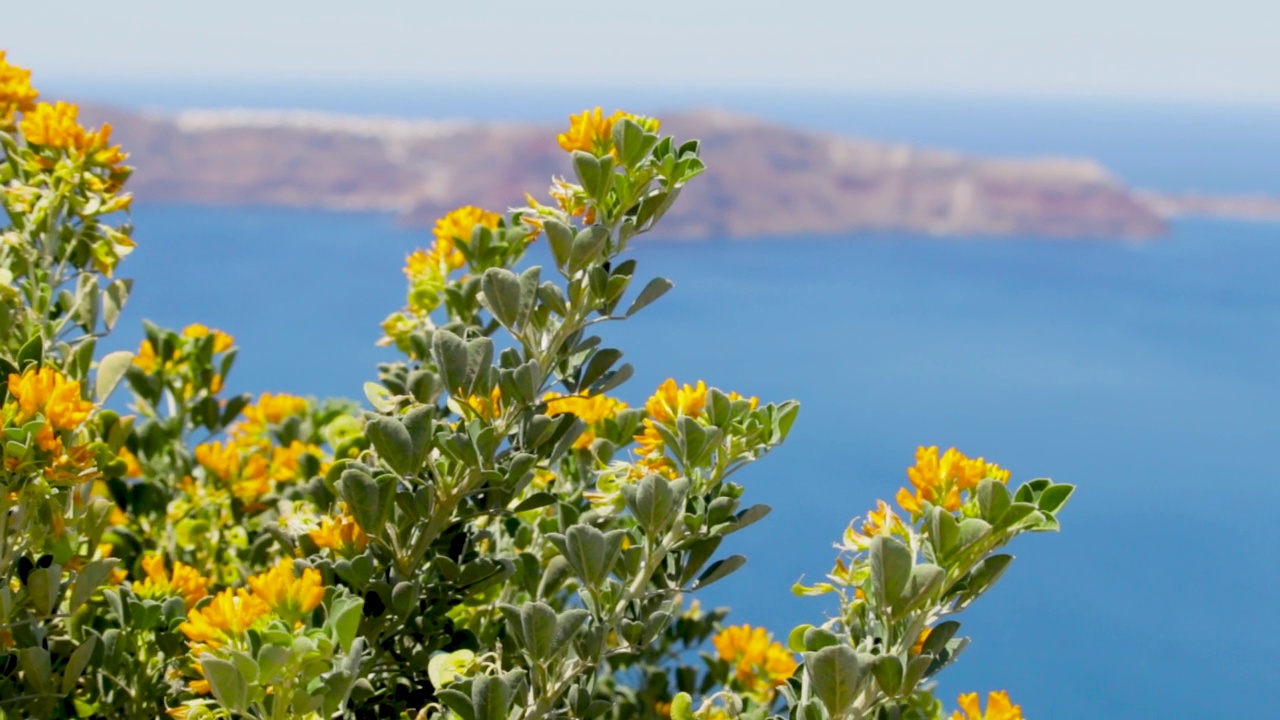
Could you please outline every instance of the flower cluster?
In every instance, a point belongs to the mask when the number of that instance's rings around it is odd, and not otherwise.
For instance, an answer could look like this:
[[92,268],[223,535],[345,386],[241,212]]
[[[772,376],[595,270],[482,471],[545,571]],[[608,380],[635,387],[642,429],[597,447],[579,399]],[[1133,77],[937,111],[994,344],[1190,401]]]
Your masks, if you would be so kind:
[[12,472],[41,470],[49,481],[69,484],[95,479],[98,474],[95,468],[95,451],[90,443],[72,444],[74,432],[79,429],[95,409],[95,404],[82,398],[81,383],[68,378],[55,368],[46,365],[40,368],[30,367],[21,374],[10,374],[8,381],[9,402],[4,406],[4,425],[28,439],[26,443],[5,443],[5,468]]
[[1024,720],[1020,706],[1012,704],[1006,691],[992,691],[988,695],[986,712],[982,711],[978,694],[972,693],[959,695],[958,702],[961,708],[951,716],[950,720]]
[[614,126],[619,120],[627,119],[637,123],[645,132],[656,132],[659,128],[659,120],[637,115],[618,110],[609,116],[604,116],[601,107],[585,110],[580,114],[570,116],[570,129],[556,137],[561,148],[568,152],[581,151],[600,156],[616,152],[612,136]]
[[600,430],[600,425],[603,421],[614,418],[628,407],[625,403],[604,395],[590,395],[585,392],[574,395],[564,395],[553,392],[547,394],[542,398],[547,408],[545,414],[550,417],[568,413],[577,417],[587,425],[587,429],[578,437],[573,446],[576,450],[590,448]]
[[364,551],[368,544],[369,540],[367,535],[350,515],[344,514],[334,517],[326,517],[322,519],[318,528],[310,531],[308,535],[318,548],[331,550],[343,557],[349,557]]
[[295,439],[283,444],[278,444],[269,430],[290,417],[306,412],[308,404],[305,399],[290,395],[263,393],[256,404],[244,408],[244,420],[230,427],[227,441],[213,441],[198,445],[194,451],[195,459],[220,486],[230,490],[233,496],[250,507],[256,507],[259,500],[274,490],[277,484],[302,479],[302,460],[304,455],[323,456],[319,447]]
[[[704,381],[699,380],[695,385],[678,385],[674,379],[668,378],[645,403],[646,416],[643,422],[643,431],[635,436],[640,458],[637,464],[649,471],[673,477],[673,469],[670,462],[665,456],[665,442],[657,425],[673,427],[681,416],[703,421],[707,402],[708,388]],[[730,402],[746,400],[749,408],[754,410],[760,401],[755,397],[747,398],[732,391],[727,395]]]
[[206,372],[206,366],[213,363],[200,361],[202,343],[211,342],[212,356],[222,356],[232,350],[235,342],[232,336],[220,330],[209,328],[202,324],[197,323],[186,326],[179,335],[170,335],[153,341],[150,337],[142,340],[133,360],[133,365],[146,374],[162,374],[168,387],[185,399],[193,398],[203,391],[215,396],[222,391],[224,380],[221,374],[211,371]]
[[[262,627],[277,618],[291,625],[298,624],[322,602],[326,592],[319,571],[306,567],[298,574],[291,559],[282,559],[268,570],[248,578],[248,587],[228,588],[213,596],[211,600],[188,610],[187,619],[178,628],[187,638],[192,658],[199,659],[203,654],[225,649],[244,649],[250,641],[247,634],[250,629]],[[195,680],[189,684],[196,693],[208,693],[210,688],[207,680]],[[201,670],[198,662],[194,668]]]
[[476,227],[495,229],[501,219],[497,214],[472,206],[464,206],[453,210],[437,221],[433,231],[434,242],[427,250],[419,249],[407,256],[404,271],[410,282],[408,305],[411,312],[418,315],[428,314],[439,306],[439,294],[443,289],[450,273],[466,265],[465,257],[458,245],[471,242]]
[[32,111],[35,107],[35,101],[40,94],[33,88],[30,83],[31,71],[7,63],[5,50],[0,50],[0,130],[10,126],[18,113]]
[[104,124],[99,130],[93,131],[82,127],[78,121],[79,109],[76,105],[59,101],[55,104],[40,103],[25,114],[19,126],[22,133],[29,144],[45,148],[64,151],[72,155],[87,158],[91,163],[116,171],[120,170],[119,166],[128,156],[117,146],[109,146],[112,129],[110,124]]
[[913,489],[901,488],[896,496],[897,503],[914,517],[923,512],[924,502],[940,505],[950,513],[960,509],[967,495],[976,489],[981,479],[992,478],[1006,484],[1010,476],[1010,472],[993,463],[988,463],[982,458],[970,459],[955,448],[950,448],[939,457],[937,445],[926,448],[922,446],[916,450],[916,465],[906,471]]
[[174,563],[172,573],[166,569],[164,558],[158,555],[147,555],[140,561],[146,577],[132,585],[133,593],[143,598],[160,599],[171,597],[179,597],[183,599],[185,607],[189,611],[201,600],[208,595],[207,588],[210,581],[201,575],[196,569],[179,562]]
[[765,702],[772,698],[774,688],[786,682],[794,673],[798,665],[794,654],[772,638],[766,629],[745,625],[726,627],[712,638],[719,659],[730,664],[734,683],[742,691],[755,696]]
[[408,354],[414,354],[407,339],[418,329],[432,326],[430,316],[445,300],[445,291],[455,279],[451,277],[453,272],[467,265],[467,255],[461,248],[472,244],[474,232],[479,228],[494,231],[501,228],[502,219],[498,214],[473,206],[463,206],[451,211],[437,221],[433,230],[433,244],[425,249],[417,249],[408,255],[403,270],[409,285],[406,306],[403,310],[389,315],[381,325],[385,336],[378,341],[380,345],[395,345]]

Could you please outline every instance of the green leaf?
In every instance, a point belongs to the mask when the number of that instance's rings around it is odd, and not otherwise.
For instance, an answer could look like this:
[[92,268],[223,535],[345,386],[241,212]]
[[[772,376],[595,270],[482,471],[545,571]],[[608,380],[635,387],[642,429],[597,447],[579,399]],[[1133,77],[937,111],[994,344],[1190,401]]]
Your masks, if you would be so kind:
[[541,268],[537,265],[529,268],[519,276],[518,282],[519,286],[519,304],[520,310],[516,320],[516,328],[522,331],[527,324],[537,302]]
[[971,603],[981,595],[991,588],[1004,573],[1013,559],[1012,555],[1002,554],[988,557],[978,563],[970,572],[963,581],[964,587],[959,596],[957,606],[964,607]]
[[42,337],[38,334],[29,339],[20,349],[17,358],[17,362],[19,369],[24,370],[28,364],[33,363],[39,364],[42,360],[44,347]]
[[478,676],[473,681],[471,692],[471,704],[474,709],[475,720],[507,720],[507,714],[511,699],[511,689],[504,678],[492,676]]
[[993,525],[998,524],[1012,502],[1012,495],[1005,484],[992,478],[987,478],[980,482],[977,489],[979,508],[982,518]]
[[475,720],[475,711],[470,697],[460,691],[449,688],[441,689],[437,684],[436,689],[436,695],[447,707],[464,720]]
[[899,600],[894,604],[895,614],[900,617],[921,606],[940,589],[946,577],[946,573],[941,567],[931,564],[921,564],[912,568],[908,581]]
[[641,527],[654,538],[666,532],[675,519],[676,511],[683,509],[684,496],[689,486],[687,481],[669,481],[655,474],[649,474],[634,486],[623,486],[624,499]]
[[97,638],[93,635],[87,635],[84,641],[71,653],[66,666],[63,670],[61,682],[61,693],[70,694],[75,688],[78,679],[86,667],[96,646]]
[[106,582],[114,566],[118,564],[119,560],[110,558],[92,560],[85,565],[77,575],[72,587],[69,610],[73,614]]
[[840,644],[841,640],[838,636],[826,628],[809,626],[808,627],[802,637],[803,645],[803,649],[811,652],[820,650]]
[[571,272],[575,272],[600,259],[601,254],[609,235],[608,229],[599,225],[594,225],[581,230],[574,239],[570,256],[569,268]]
[[24,647],[17,651],[19,667],[22,671],[24,679],[29,687],[39,693],[45,693],[52,689],[51,661],[49,652],[41,647]]
[[380,534],[388,508],[382,506],[382,490],[379,483],[366,473],[355,468],[347,468],[341,475],[339,481],[342,496],[356,521],[363,530],[372,535]]
[[858,694],[865,669],[862,665],[856,652],[850,646],[841,644],[804,655],[806,672],[809,676],[813,692],[825,706],[832,717],[841,716],[853,702]]
[[406,426],[396,418],[385,416],[375,416],[366,423],[366,430],[371,443],[382,460],[395,471],[403,476],[415,473],[418,469],[413,441]]
[[346,652],[351,652],[359,628],[364,602],[362,598],[349,595],[345,595],[335,600],[329,614],[327,624],[331,627],[334,638]]
[[543,224],[543,228],[548,240],[556,264],[559,269],[565,269],[570,257],[575,235],[571,227],[553,219],[546,219]]
[[960,534],[960,524],[952,514],[941,507],[935,506],[930,511],[927,523],[930,539],[939,558],[944,558],[950,555],[955,548]]
[[117,351],[104,356],[98,364],[98,369],[95,382],[95,398],[98,403],[104,403],[124,376],[126,372],[132,364],[133,354],[127,351]]
[[274,679],[278,673],[282,670],[290,655],[289,649],[278,645],[264,644],[259,652],[257,661],[259,676],[268,682]]
[[467,381],[468,359],[468,348],[463,339],[454,333],[443,330],[438,330],[432,334],[432,357],[450,395],[461,395],[464,400],[470,385]]
[[28,575],[26,583],[28,594],[35,609],[40,615],[48,615],[53,611],[59,590],[61,575],[61,566],[54,564],[49,566],[34,569]]
[[520,608],[522,639],[525,650],[531,660],[538,662],[545,659],[550,655],[556,635],[558,623],[558,617],[553,607],[541,602],[528,602]]
[[914,560],[910,551],[905,544],[895,538],[881,535],[872,539],[869,546],[869,562],[874,593],[878,603],[883,607],[893,607],[901,596],[910,578]]
[[248,685],[237,667],[231,662],[217,658],[209,654],[204,654],[200,658],[204,676],[208,681],[215,699],[225,708],[242,713],[247,709],[248,693]]
[[447,653],[439,653],[432,656],[428,664],[428,676],[437,691],[461,678],[463,673],[474,661],[475,655],[473,651],[466,649],[462,649]]
[[882,691],[890,697],[896,696],[900,691],[905,671],[901,661],[898,657],[890,655],[878,657],[872,666],[872,671]]
[[1029,502],[1015,500],[1008,508],[997,523],[996,527],[1003,530],[1016,526],[1037,510],[1036,506]]
[[102,305],[104,325],[108,331],[112,330],[118,321],[119,316],[131,293],[133,281],[129,279],[117,279],[107,286],[103,294]]
[[1075,488],[1071,485],[1067,484],[1054,484],[1044,489],[1037,501],[1039,510],[1049,513],[1057,513],[1067,502],[1073,493]]
[[464,378],[465,388],[468,393],[478,392],[478,382],[491,367],[494,355],[494,343],[489,337],[480,337],[469,341],[466,345],[467,360],[466,371]]
[[956,634],[960,627],[960,623],[956,621],[943,621],[932,628],[922,648],[921,653],[929,653],[937,656],[944,650],[947,644]]
[[671,705],[671,720],[694,720],[695,716],[692,709],[692,698],[687,692],[679,692],[673,699]]
[[[364,393],[366,398],[374,409],[380,412],[388,412],[394,409],[394,404],[391,399],[390,391],[385,387],[374,382],[366,382],[363,386]],[[227,422],[224,418],[224,423]]]
[[656,277],[649,281],[632,303],[624,315],[630,317],[659,299],[674,287],[674,282],[662,277]]
[[486,270],[481,279],[482,303],[503,326],[514,332],[518,327],[522,309],[522,289],[520,280],[512,271],[499,267],[494,267]]
[[722,536],[717,535],[697,539],[688,547],[686,561],[680,579],[680,586],[688,584],[698,573],[719,547],[723,540]]
[[546,492],[539,492],[531,495],[512,508],[512,513],[521,513],[545,507],[553,504],[558,501],[558,497],[552,493]]
[[701,589],[727,576],[743,566],[746,562],[746,556],[735,554],[715,562],[700,576],[692,588],[696,590]]
[[956,552],[964,552],[990,535],[992,531],[992,525],[981,519],[975,518],[968,518],[960,522],[956,548]]
[[769,512],[773,511],[772,507],[761,505],[754,505],[734,516],[732,525],[726,529],[724,529],[722,534],[726,534],[735,533],[742,529],[759,522],[768,516]]
[[912,692],[919,683],[935,660],[934,656],[930,654],[922,654],[911,658],[908,662],[901,691],[904,694]]
[[621,351],[610,348],[604,348],[593,353],[590,359],[583,368],[577,382],[577,388],[580,390],[591,386],[607,372],[623,355]]
[[581,151],[573,151],[572,156],[573,165],[580,184],[588,195],[594,199],[601,200],[606,192],[611,181],[612,169],[612,159],[608,156],[598,158],[592,154]]
[[590,617],[590,613],[586,610],[579,608],[566,610],[559,615],[555,634],[550,651],[550,655],[557,655],[574,638]]

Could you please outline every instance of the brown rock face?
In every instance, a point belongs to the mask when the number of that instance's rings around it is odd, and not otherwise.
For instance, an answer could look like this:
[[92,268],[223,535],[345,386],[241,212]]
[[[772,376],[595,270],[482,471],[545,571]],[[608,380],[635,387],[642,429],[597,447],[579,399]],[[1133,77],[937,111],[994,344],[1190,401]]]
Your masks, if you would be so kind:
[[[1167,230],[1161,215],[1094,162],[1074,159],[987,159],[800,131],[720,112],[700,112],[666,118],[663,128],[682,138],[700,138],[708,171],[689,186],[662,228],[670,237],[742,237],[866,231],[906,231],[948,236],[970,235],[1129,238],[1155,238]],[[466,123],[349,117],[298,112],[190,112],[171,117],[142,115],[115,109],[85,108],[86,121],[111,121],[137,169],[130,186],[143,200],[219,204],[257,204],[397,211],[413,225],[428,225],[452,207],[470,203],[497,210],[524,204],[525,191],[544,199],[549,177],[570,173],[568,157],[556,146],[554,128],[527,125]]]

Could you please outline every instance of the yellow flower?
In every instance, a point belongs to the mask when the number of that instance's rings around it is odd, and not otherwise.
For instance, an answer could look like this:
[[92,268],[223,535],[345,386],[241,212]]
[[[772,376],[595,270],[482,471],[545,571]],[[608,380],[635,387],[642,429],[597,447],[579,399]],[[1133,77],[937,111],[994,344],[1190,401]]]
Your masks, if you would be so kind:
[[315,609],[322,601],[325,591],[319,571],[312,568],[305,568],[300,576],[295,573],[293,562],[289,558],[284,558],[266,572],[250,577],[248,583],[256,596],[265,601],[275,612],[283,617],[296,620]]
[[52,367],[45,366],[39,369],[29,369],[21,375],[11,374],[8,380],[8,392],[17,400],[19,411],[16,421],[23,424],[39,412],[53,428],[60,430],[72,430],[80,426],[94,409],[93,403],[82,399],[80,382],[69,379]]
[[846,531],[845,536],[845,548],[852,551],[864,550],[869,544],[872,537],[903,531],[903,524],[887,503],[882,500],[877,500],[877,509],[869,512],[859,531],[855,529],[856,519]]
[[241,467],[240,450],[232,443],[225,444],[221,441],[199,444],[194,451],[196,461],[208,471],[223,481],[230,481],[239,474]]
[[285,482],[298,479],[301,472],[300,460],[303,454],[320,454],[320,448],[294,440],[288,446],[272,448],[270,469],[270,478],[276,482]]
[[973,491],[983,479],[992,478],[1007,484],[1010,475],[1009,471],[982,458],[970,459],[954,447],[949,449],[939,457],[937,446],[927,447],[920,446],[916,452],[916,464],[906,471],[914,491],[902,487],[895,498],[901,507],[915,516],[921,512],[925,501],[941,506],[950,513],[958,510],[963,503],[962,493]]
[[[96,453],[90,445],[74,446],[64,451],[59,440],[50,452],[54,455],[50,464],[42,471],[47,480],[56,484],[74,484],[98,480],[102,474],[96,469],[95,460]],[[61,516],[53,516],[55,522],[61,522]],[[48,431],[47,423],[41,431]]]
[[933,630],[931,628],[926,627],[921,632],[916,641],[912,646],[910,650],[910,655],[918,655],[923,651],[924,645]]
[[0,50],[0,126],[9,126],[18,112],[29,112],[35,108],[35,101],[39,94],[30,84],[31,70],[8,64],[5,50]]
[[319,528],[310,532],[309,536],[318,547],[331,549],[344,554],[352,554],[363,551],[367,547],[368,541],[368,536],[351,516],[344,514],[337,517],[327,517],[322,520]]
[[487,398],[474,395],[469,396],[466,402],[467,406],[476,412],[481,418],[491,421],[501,416],[503,411],[503,403],[500,388],[495,386]]
[[629,119],[640,124],[642,128],[650,132],[656,131],[660,125],[657,120],[624,112],[619,110],[609,117],[603,116],[602,107],[584,110],[582,114],[570,116],[570,129],[556,138],[561,148],[568,152],[581,151],[600,156],[614,151],[612,137],[613,127],[620,119]]
[[439,252],[434,245],[430,250],[417,249],[406,256],[406,263],[404,269],[405,276],[413,280],[419,280],[428,275],[441,277],[451,270],[461,267],[465,262],[460,252],[452,249],[446,254]]
[[214,353],[221,353],[226,351],[231,348],[234,343],[234,339],[231,335],[216,329],[211,329],[204,325],[199,323],[194,323],[183,329],[182,334],[185,338],[198,339],[206,337],[211,334],[214,336]]
[[126,469],[124,477],[129,478],[137,478],[142,477],[144,470],[135,454],[130,451],[127,447],[121,447],[118,453],[118,457],[126,463]]
[[153,344],[148,340],[144,339],[141,343],[138,350],[133,359],[133,364],[138,367],[145,373],[150,374],[156,371],[157,365],[157,357]]
[[232,437],[242,441],[261,440],[269,425],[278,425],[290,417],[303,414],[308,410],[309,402],[304,398],[283,393],[276,394],[262,393],[256,403],[248,406],[243,410],[244,420],[232,427],[229,432]]
[[250,421],[268,424],[278,424],[283,422],[286,418],[306,412],[309,402],[304,398],[283,393],[276,394],[264,393],[259,397],[257,404],[246,407],[245,415]]
[[179,629],[191,643],[214,649],[239,638],[260,618],[272,611],[267,602],[244,588],[232,589],[228,588],[216,595],[211,602],[203,607],[189,610],[187,621],[180,625]]
[[993,691],[988,694],[986,714],[982,712],[978,695],[974,693],[959,695],[958,702],[962,709],[957,711],[951,716],[951,720],[1024,720],[1020,706],[1012,705],[1007,693],[1003,691]]
[[749,625],[726,627],[711,638],[720,658],[733,666],[735,679],[748,692],[772,698],[772,689],[786,682],[794,672],[797,666],[794,654],[777,642],[773,642],[768,632],[763,628],[753,628]]
[[240,475],[228,482],[233,495],[250,507],[246,509],[257,509],[261,506],[255,501],[272,491],[270,461],[260,453],[249,456],[245,461],[243,470]]
[[613,418],[628,407],[625,403],[604,395],[591,396],[584,392],[574,395],[565,396],[551,391],[542,398],[547,407],[546,416],[553,417],[566,413],[572,414],[588,425],[588,429],[574,441],[574,449],[588,449],[596,437],[595,432],[598,424],[607,419]]
[[477,226],[493,229],[497,227],[501,219],[499,215],[474,206],[463,206],[448,213],[435,224],[433,232],[435,241],[429,251],[417,250],[406,258],[405,274],[411,278],[417,278],[432,269],[443,275],[464,265],[465,257],[457,247],[459,241],[469,243]]
[[114,166],[128,157],[120,151],[119,146],[108,147],[112,127],[107,123],[98,131],[88,131],[77,122],[79,106],[59,101],[54,105],[40,103],[25,114],[18,127],[29,144],[48,148],[59,149],[89,157],[95,162],[107,166]]
[[701,416],[705,407],[707,390],[706,382],[698,381],[696,387],[685,384],[680,388],[673,379],[668,378],[646,402],[646,411],[650,417],[657,422],[670,423],[679,415],[683,415],[696,418]]
[[133,592],[143,598],[155,598],[182,597],[188,612],[200,600],[207,596],[207,587],[210,581],[200,575],[196,569],[179,562],[175,562],[172,573],[166,570],[163,557],[156,555],[147,555],[140,561],[147,577],[133,585]]

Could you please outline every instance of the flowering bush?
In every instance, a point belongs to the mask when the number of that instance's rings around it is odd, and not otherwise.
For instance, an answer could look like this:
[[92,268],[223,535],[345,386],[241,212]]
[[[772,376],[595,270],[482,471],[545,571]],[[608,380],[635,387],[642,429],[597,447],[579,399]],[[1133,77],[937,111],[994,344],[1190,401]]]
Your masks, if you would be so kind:
[[[655,226],[702,167],[698,143],[661,135],[658,120],[596,109],[576,116],[558,140],[571,159],[574,181],[554,179],[548,205],[533,199],[505,215],[465,206],[439,220],[431,246],[408,255],[406,306],[386,318],[383,341],[403,354],[363,387],[367,405],[278,394],[226,397],[222,391],[238,351],[231,334],[195,323],[179,331],[148,325],[139,348],[95,358],[96,342],[115,326],[132,285],[113,273],[132,248],[124,152],[110,144],[110,127],[83,129],[75,105],[39,103],[28,74],[0,55],[0,197],[9,221],[0,231],[0,353],[4,467],[0,480],[0,717],[220,718],[453,717],[463,720],[537,720],[541,718],[943,718],[930,681],[966,647],[954,617],[990,588],[1012,560],[999,549],[1022,532],[1053,530],[1072,487],[1037,479],[1011,491],[1008,470],[950,449],[921,448],[894,509],[884,502],[846,533],[830,577],[797,593],[833,596],[839,611],[822,625],[796,627],[781,641],[764,628],[726,625],[724,610],[705,611],[687,596],[743,566],[743,556],[718,554],[726,537],[766,517],[767,506],[747,504],[733,474],[783,442],[798,414],[797,402],[769,403],[698,383],[665,382],[639,407],[610,396],[633,372],[593,330],[636,314],[673,287],[662,277],[638,284],[631,243]],[[1022,711],[1001,692],[960,696],[954,719],[1014,720]],[[532,241],[548,243],[555,267],[517,269]],[[121,383],[130,396],[123,416],[103,404]]]

